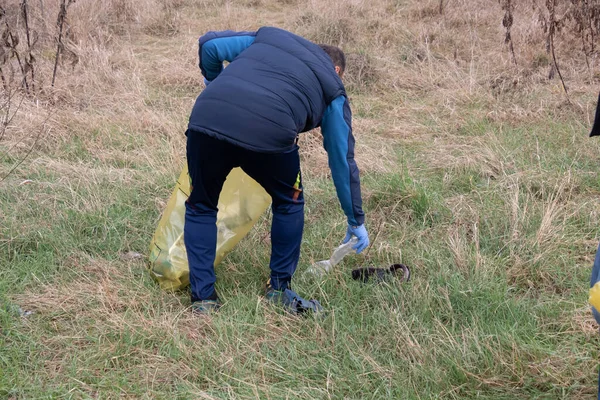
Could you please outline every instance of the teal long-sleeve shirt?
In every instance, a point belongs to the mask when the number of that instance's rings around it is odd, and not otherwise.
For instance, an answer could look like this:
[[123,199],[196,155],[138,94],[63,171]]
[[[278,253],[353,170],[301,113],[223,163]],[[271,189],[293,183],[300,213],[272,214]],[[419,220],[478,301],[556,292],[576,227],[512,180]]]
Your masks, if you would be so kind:
[[339,201],[350,225],[356,226],[364,223],[364,213],[362,209],[362,202],[360,185],[359,170],[354,159],[354,148],[355,142],[352,132],[350,107],[346,96],[339,96],[329,105],[322,119],[321,128],[324,141],[324,147],[328,154],[329,165]]

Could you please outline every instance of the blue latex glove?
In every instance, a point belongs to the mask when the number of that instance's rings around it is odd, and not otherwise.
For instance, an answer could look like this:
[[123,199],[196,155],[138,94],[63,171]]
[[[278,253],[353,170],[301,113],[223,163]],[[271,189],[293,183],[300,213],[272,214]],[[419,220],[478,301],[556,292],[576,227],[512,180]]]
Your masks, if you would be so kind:
[[352,236],[356,236],[358,240],[357,244],[352,247],[355,249],[357,254],[360,254],[363,250],[369,246],[369,238],[368,233],[363,223],[362,225],[358,226],[353,226],[349,225],[347,229],[346,237],[344,239],[342,243],[345,244],[350,240]]

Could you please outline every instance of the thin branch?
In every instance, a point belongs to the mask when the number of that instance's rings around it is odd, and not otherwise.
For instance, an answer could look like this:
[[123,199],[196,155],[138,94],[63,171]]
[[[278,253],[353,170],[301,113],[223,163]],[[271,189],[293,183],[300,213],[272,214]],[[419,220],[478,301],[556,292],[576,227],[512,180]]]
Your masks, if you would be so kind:
[[60,54],[63,47],[62,39],[63,33],[63,27],[67,12],[67,7],[66,0],[61,0],[60,8],[57,19],[57,25],[59,28],[59,32],[57,40],[57,47],[53,72],[51,86],[54,87],[57,71],[59,59]]
[[33,151],[42,134],[43,130],[40,130],[37,135],[34,142],[28,151],[22,159],[14,166],[9,171],[5,176],[0,179],[0,183],[7,179],[9,175],[17,169],[29,156]]
[[556,30],[557,23],[556,18],[556,0],[547,0],[546,5],[549,12],[548,29],[548,35],[550,51],[552,55],[554,66],[558,74],[562,84],[568,102],[571,103],[566,85],[558,64],[555,52],[554,37]]
[[5,25],[7,29],[7,33],[10,40],[10,47],[17,61],[24,79],[23,80],[24,86],[29,94],[29,86],[26,77],[26,71],[24,67],[18,52],[17,48],[19,41],[18,36],[14,36],[7,22],[5,20]]
[[[600,4],[590,6],[588,0],[582,0],[582,16],[585,20],[581,22],[581,26],[583,31],[586,29],[585,24],[589,25],[590,41],[590,50],[589,55],[593,54],[595,50],[594,47],[595,40],[594,33],[594,8],[600,6]],[[599,14],[596,18],[600,18]],[[587,60],[587,54],[586,52],[586,62]]]
[[24,101],[26,96],[23,95],[20,100],[15,111],[13,113],[11,117],[6,120],[6,125],[10,125],[12,122],[18,111],[21,107]]
[[3,115],[0,128],[0,140],[2,140],[8,127],[12,122],[22,105],[25,98],[26,97],[23,95],[11,116],[11,112],[12,98],[16,90],[7,96],[7,100],[1,108],[6,109],[6,113]]
[[0,66],[0,77],[2,81],[5,91],[8,91],[8,83],[5,77],[4,72]]
[[553,35],[552,34],[550,38],[551,40],[551,51],[555,67],[560,79],[566,96],[569,103],[571,102],[569,96],[567,88],[563,77],[558,65],[557,59],[555,54],[555,50],[554,43]]
[[593,26],[592,19],[593,18],[589,17],[590,32],[591,38],[590,45],[591,43],[591,53],[593,54],[595,50],[594,47],[595,39],[594,34],[594,30]]
[[30,31],[28,17],[28,11],[27,0],[22,0],[21,7],[22,12],[25,25],[27,45],[26,63],[31,73],[31,82],[32,90],[36,91],[35,90],[35,82],[34,84],[35,79],[33,63],[32,48],[30,36]]
[[585,32],[582,28],[581,32],[582,46],[588,71],[589,72],[591,72],[591,68],[590,66],[588,53],[586,45],[585,36]]
[[40,9],[42,20],[45,20],[45,17],[44,4],[43,0],[39,0],[40,5]]
[[517,66],[517,61],[512,38],[511,34],[511,30],[513,23],[513,15],[514,5],[511,0],[504,0],[502,3],[502,8],[505,12],[502,23],[506,30],[505,35],[505,44],[507,44],[509,49],[511,53],[513,63]]
[[[5,65],[5,64],[10,56],[8,53],[7,55],[4,49],[4,44],[0,44],[1,53],[0,54],[0,65]],[[1,78],[4,89],[4,90],[8,92],[9,88],[9,83],[2,68],[0,66],[0,78]],[[5,14],[5,10],[0,6],[0,21],[4,18]]]
[[[50,118],[51,110],[48,110],[48,114],[42,123],[33,143],[26,154],[19,160],[17,164],[12,167],[5,176],[0,179],[0,183],[7,179],[9,175],[15,171],[31,154],[35,148],[39,140],[42,136],[42,133],[46,133],[49,131],[45,127]],[[14,148],[16,146],[16,145],[12,147]]]

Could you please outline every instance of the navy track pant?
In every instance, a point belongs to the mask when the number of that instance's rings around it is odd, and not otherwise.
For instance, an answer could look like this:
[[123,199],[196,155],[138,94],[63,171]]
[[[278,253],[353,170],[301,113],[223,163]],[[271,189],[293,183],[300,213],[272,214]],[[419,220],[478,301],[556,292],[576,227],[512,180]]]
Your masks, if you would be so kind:
[[270,261],[271,277],[271,285],[277,290],[283,290],[288,287],[298,263],[304,223],[304,200],[302,190],[299,155],[297,145],[293,150],[283,153],[271,154],[254,152],[198,132],[187,130],[187,159],[192,189],[186,205],[184,240],[188,257],[190,273],[191,297],[192,301],[212,299],[216,298],[214,287],[216,279],[213,265],[216,253],[217,231],[216,223],[218,198],[227,176],[233,168],[239,167],[262,186],[272,198],[271,257]]

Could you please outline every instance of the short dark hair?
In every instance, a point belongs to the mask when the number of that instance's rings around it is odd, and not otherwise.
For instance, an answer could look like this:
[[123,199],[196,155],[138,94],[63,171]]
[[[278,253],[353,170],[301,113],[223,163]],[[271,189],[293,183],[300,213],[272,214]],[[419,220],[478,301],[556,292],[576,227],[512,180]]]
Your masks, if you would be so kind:
[[344,53],[339,47],[325,44],[319,44],[320,47],[329,55],[333,62],[335,66],[340,66],[340,73],[344,73],[346,66],[346,58]]

